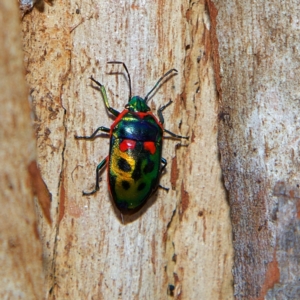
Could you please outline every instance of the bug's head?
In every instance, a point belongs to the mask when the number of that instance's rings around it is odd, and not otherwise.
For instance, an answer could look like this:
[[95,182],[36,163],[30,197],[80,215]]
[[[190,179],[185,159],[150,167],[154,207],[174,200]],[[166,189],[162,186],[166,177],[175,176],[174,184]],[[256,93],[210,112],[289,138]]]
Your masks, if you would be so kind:
[[138,96],[133,96],[125,107],[127,109],[130,111],[135,112],[146,112],[150,111],[150,109],[145,100],[142,98]]

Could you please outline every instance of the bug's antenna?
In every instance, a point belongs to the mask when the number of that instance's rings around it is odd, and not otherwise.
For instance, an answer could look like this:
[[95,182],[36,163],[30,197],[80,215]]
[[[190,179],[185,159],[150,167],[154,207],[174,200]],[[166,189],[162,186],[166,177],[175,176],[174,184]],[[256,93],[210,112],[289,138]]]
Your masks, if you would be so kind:
[[147,103],[149,95],[156,89],[161,81],[172,72],[173,72],[173,71],[177,73],[179,72],[175,69],[172,69],[170,70],[163,75],[157,82],[147,95],[146,95],[144,99],[146,103]]
[[129,72],[127,68],[127,67],[124,62],[116,61],[110,61],[106,63],[111,64],[122,64],[126,71],[128,77],[129,83],[129,99],[128,103],[131,100],[132,96],[131,84],[131,80]]

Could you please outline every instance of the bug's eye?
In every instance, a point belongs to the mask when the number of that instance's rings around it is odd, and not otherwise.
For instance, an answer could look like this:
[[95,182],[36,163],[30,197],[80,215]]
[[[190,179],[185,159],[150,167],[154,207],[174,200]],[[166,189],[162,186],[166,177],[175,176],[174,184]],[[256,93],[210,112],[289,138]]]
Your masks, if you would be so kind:
[[129,108],[129,104],[126,104],[125,107],[127,110]]

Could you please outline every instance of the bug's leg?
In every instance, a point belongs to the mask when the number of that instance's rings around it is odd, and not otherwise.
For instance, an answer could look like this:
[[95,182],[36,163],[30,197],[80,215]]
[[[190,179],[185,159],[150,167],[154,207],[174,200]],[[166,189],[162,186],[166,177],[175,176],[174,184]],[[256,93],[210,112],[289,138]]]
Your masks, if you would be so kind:
[[[161,162],[162,164],[160,172],[160,176],[162,174],[167,165],[167,160],[165,158],[161,158]],[[159,184],[158,187],[161,188],[166,191],[169,191],[169,188],[163,187],[163,186]]]
[[169,188],[167,188],[159,184],[158,187],[168,192],[169,190]]
[[182,139],[182,138],[185,139],[189,139],[189,136],[183,136],[175,134],[172,132],[166,129],[164,129],[164,132],[168,133],[170,135],[175,138]]
[[90,79],[100,87],[100,90],[102,94],[104,102],[108,111],[112,113],[113,115],[117,117],[120,113],[116,110],[114,108],[110,107],[107,96],[105,87],[99,82],[97,81],[91,76]]
[[99,190],[99,186],[100,178],[99,174],[102,168],[106,165],[108,158],[107,156],[106,158],[101,161],[98,165],[96,169],[96,180],[95,189],[90,192],[86,192],[82,191],[82,195],[85,196],[91,195],[95,193]]
[[[162,115],[163,110],[164,110],[172,103],[174,102],[171,99],[167,104],[158,109],[157,113],[158,115],[159,122],[162,124],[164,124],[165,120],[164,119],[163,113]],[[164,132],[168,133],[168,134],[177,139],[186,139],[190,138],[188,136],[184,136],[176,134],[166,129],[164,129]]]
[[167,160],[166,159],[162,157],[161,160],[162,165],[160,171],[161,175],[162,173],[166,167],[167,165]]
[[158,109],[158,114],[159,120],[161,124],[164,124],[164,120],[163,116],[162,111],[168,107],[173,101],[171,99],[167,104],[163,106]]
[[[162,111],[168,107],[173,101],[171,99],[167,104],[158,109],[158,114],[159,120],[161,124],[164,124],[164,120],[163,116]],[[186,137],[178,135],[175,134],[166,129],[164,129],[164,133],[165,132],[171,135],[172,137],[180,139],[182,138],[187,139],[189,139],[189,137]]]
[[102,126],[98,127],[100,128],[97,128],[93,134],[89,136],[79,136],[75,135],[75,137],[74,135],[75,139],[94,139],[96,135],[99,131],[102,131],[108,133],[110,132],[110,129]]
[[172,69],[167,72],[161,77],[160,78],[156,83],[152,89],[148,93],[145,97],[144,99],[146,103],[148,102],[150,94],[157,88],[162,80],[167,76],[173,72],[175,72],[177,75],[178,71],[176,69]]

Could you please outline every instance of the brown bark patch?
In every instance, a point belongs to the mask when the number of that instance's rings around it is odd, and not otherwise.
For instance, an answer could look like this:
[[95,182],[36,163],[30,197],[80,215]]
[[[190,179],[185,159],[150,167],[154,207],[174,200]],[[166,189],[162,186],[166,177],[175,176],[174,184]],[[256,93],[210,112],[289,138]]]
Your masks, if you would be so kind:
[[28,171],[30,176],[32,189],[34,195],[37,196],[39,202],[41,206],[43,212],[49,224],[53,223],[52,222],[50,214],[51,200],[51,195],[44,181],[43,180],[39,170],[37,166],[36,161],[32,161],[29,165],[28,167]]
[[272,289],[276,283],[278,283],[280,279],[280,271],[278,265],[278,263],[274,252],[274,260],[268,264],[267,270],[266,271],[265,280],[261,290],[261,292],[258,298],[255,298],[255,300],[264,300],[267,293],[269,289]]

